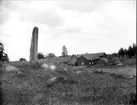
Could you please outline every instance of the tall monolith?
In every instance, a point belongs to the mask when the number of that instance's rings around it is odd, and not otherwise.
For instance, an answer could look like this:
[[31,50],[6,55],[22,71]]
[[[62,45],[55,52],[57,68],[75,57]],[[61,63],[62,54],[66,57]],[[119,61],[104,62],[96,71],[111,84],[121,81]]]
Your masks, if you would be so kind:
[[38,58],[37,56],[38,52],[38,28],[36,27],[34,27],[32,34],[31,44],[30,49],[30,62],[36,62]]

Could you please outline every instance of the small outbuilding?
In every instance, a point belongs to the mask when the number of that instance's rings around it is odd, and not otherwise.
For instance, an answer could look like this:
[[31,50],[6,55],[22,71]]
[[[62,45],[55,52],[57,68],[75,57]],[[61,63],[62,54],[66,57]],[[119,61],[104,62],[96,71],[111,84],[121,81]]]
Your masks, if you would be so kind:
[[68,63],[70,65],[75,65],[78,57],[76,55],[72,55],[69,60]]

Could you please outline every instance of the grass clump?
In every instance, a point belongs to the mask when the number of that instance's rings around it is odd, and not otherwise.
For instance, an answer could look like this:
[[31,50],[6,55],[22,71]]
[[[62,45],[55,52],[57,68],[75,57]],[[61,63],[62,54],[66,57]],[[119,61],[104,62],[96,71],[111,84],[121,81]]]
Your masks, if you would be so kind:
[[120,79],[126,79],[127,77],[123,74],[110,73],[109,75],[115,78]]

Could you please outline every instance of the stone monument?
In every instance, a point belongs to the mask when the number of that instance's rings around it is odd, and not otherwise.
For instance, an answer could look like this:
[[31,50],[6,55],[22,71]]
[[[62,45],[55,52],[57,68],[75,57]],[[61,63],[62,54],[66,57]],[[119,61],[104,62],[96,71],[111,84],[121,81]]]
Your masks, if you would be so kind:
[[38,53],[38,28],[36,27],[34,27],[32,34],[31,44],[30,49],[30,62],[36,62],[38,59],[37,55]]

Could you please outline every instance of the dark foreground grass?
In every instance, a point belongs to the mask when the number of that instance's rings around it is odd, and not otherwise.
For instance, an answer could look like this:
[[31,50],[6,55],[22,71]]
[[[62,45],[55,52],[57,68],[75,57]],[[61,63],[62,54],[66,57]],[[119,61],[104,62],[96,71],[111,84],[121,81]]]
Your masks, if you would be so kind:
[[[0,86],[1,86],[1,90],[3,94],[3,104],[0,105],[136,105],[136,78],[124,78],[121,76],[119,76],[112,74],[97,72],[88,72],[88,70],[83,71],[81,74],[76,74],[72,72],[71,73],[71,69],[66,72],[66,73],[59,69],[55,72],[48,70],[41,69],[35,68],[25,67],[20,70],[25,73],[26,73],[26,76],[21,77],[12,72],[10,73],[3,73],[1,74],[2,80],[1,78],[2,83]],[[47,82],[48,79],[53,77],[56,76],[65,78],[63,81],[63,79],[59,81],[50,83]]]

